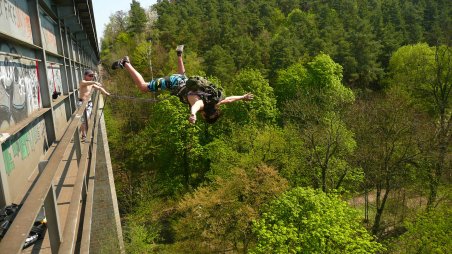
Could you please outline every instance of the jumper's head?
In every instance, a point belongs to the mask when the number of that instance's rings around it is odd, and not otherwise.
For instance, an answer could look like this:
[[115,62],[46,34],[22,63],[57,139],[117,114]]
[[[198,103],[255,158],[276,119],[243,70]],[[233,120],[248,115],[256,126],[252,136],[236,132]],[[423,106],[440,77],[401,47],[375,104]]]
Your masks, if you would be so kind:
[[203,119],[208,123],[211,124],[215,123],[219,118],[221,115],[221,111],[217,108],[215,104],[206,104],[204,107],[202,114]]

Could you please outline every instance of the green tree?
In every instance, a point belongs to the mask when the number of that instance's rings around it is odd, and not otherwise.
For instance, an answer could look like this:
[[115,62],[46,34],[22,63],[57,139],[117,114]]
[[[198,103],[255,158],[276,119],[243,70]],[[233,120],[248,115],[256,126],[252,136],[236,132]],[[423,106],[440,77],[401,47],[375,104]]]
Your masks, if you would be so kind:
[[126,18],[127,14],[123,11],[118,11],[109,16],[109,23],[105,26],[103,39],[102,37],[101,42],[101,56],[104,57],[111,53],[112,48],[114,45],[115,40],[119,33],[125,31],[126,29]]
[[405,233],[391,246],[394,253],[401,253],[405,254],[413,253],[428,254],[433,253],[444,254],[449,253],[452,248],[452,235],[450,229],[452,226],[452,220],[450,219],[452,215],[452,209],[449,207],[438,207],[426,213],[419,215],[416,219],[406,223],[407,232]]
[[260,72],[255,70],[246,69],[237,74],[231,82],[224,85],[225,96],[234,95],[241,95],[249,92],[253,93],[255,97],[252,101],[245,101],[232,103],[222,106],[222,117],[216,124],[209,129],[211,137],[216,137],[224,135],[229,135],[234,128],[242,128],[249,124],[252,126],[263,126],[273,124],[279,115],[279,113],[276,108],[276,100],[273,93],[273,89],[264,78]]
[[400,86],[409,92],[420,106],[420,109],[430,113],[436,128],[434,139],[434,144],[433,151],[424,151],[433,153],[432,167],[429,167],[429,175],[430,191],[428,204],[429,208],[433,207],[437,201],[438,189],[444,174],[449,166],[447,159],[450,152],[452,125],[452,116],[451,112],[452,106],[452,51],[450,47],[444,46],[439,46],[435,48],[431,48],[425,44],[417,44],[402,47],[395,52],[391,58],[390,64],[391,76],[390,84],[394,86]]
[[423,41],[423,26],[422,28],[423,11],[424,7],[423,4],[417,4],[411,1],[403,1],[402,8],[402,14],[405,20],[404,24],[405,26],[405,32],[406,32],[405,36],[407,40],[407,43],[411,44]]
[[372,88],[373,83],[382,77],[382,70],[379,63],[377,61],[381,46],[379,41],[375,40],[375,35],[367,19],[363,19],[354,27],[353,31],[349,31],[347,41],[354,46],[349,48],[351,54],[348,59],[348,60],[343,63],[345,70],[344,76],[347,83],[357,87],[366,88]]
[[257,235],[257,246],[251,253],[376,253],[383,250],[382,245],[374,241],[364,228],[360,225],[358,216],[356,211],[351,208],[337,196],[333,195],[327,195],[321,191],[308,188],[297,187],[288,191],[273,201],[265,208],[261,218],[255,221],[253,229]]
[[[245,123],[246,122],[253,121],[265,123],[271,123],[275,121],[278,116],[278,113],[276,109],[276,100],[273,93],[273,89],[259,71],[249,69],[245,69],[238,73],[234,78],[230,84],[226,84],[225,86],[231,94],[243,94],[247,92],[252,92],[255,96],[253,100],[247,103],[240,103],[232,104],[227,106],[228,112],[228,116],[236,119],[237,122]],[[246,118],[239,117],[245,113]]]
[[353,167],[347,159],[356,149],[356,142],[354,138],[354,134],[346,125],[339,115],[334,113],[330,113],[319,120],[319,124],[312,125],[302,131],[304,143],[308,153],[305,158],[306,162],[306,170],[311,172],[312,186],[316,188],[320,188],[325,192],[329,192],[333,190],[340,190],[344,189],[351,190],[359,183],[363,180],[363,176],[362,169]]
[[264,65],[263,67],[261,56],[261,52],[258,47],[249,36],[242,36],[234,39],[232,45],[234,49],[233,54],[236,64],[237,69],[240,70],[248,68],[259,69],[263,69]]
[[192,185],[196,185],[204,175],[205,167],[205,162],[202,158],[203,148],[199,141],[199,133],[200,129],[190,125],[187,119],[187,110],[176,97],[163,94],[159,98],[163,100],[156,104],[153,112],[149,117],[146,127],[136,135],[130,144],[133,148],[133,153],[129,155],[128,160],[132,163],[130,170],[138,170],[149,172],[157,177],[154,189],[155,195],[166,195],[171,196],[189,190]]
[[274,75],[279,69],[283,69],[288,67],[296,63],[299,59],[300,54],[299,51],[300,50],[297,46],[297,39],[289,29],[282,27],[280,31],[275,34],[270,46],[270,76]]
[[206,66],[206,74],[212,76],[218,77],[221,80],[227,82],[231,80],[235,71],[235,67],[234,60],[231,56],[225,49],[218,45],[214,45],[204,56],[205,60],[203,65]]
[[280,70],[277,72],[277,76],[276,80],[273,84],[274,92],[277,99],[278,109],[282,110],[286,102],[296,99],[298,91],[300,90],[302,85],[307,79],[307,71],[305,67],[304,67],[302,63],[296,63],[285,69]]
[[330,111],[341,112],[345,106],[354,101],[354,95],[351,89],[347,88],[341,83],[342,77],[342,67],[331,59],[328,55],[320,54],[307,64],[296,64],[291,66],[285,70],[278,72],[278,77],[275,83],[275,93],[282,104],[286,102],[289,104],[283,110],[286,119],[302,125],[308,122],[315,122],[322,117],[322,115]]
[[298,49],[299,56],[295,55],[295,57],[301,58],[302,56],[315,55],[319,54],[320,52],[319,46],[317,42],[319,36],[318,31],[316,19],[316,15],[312,13],[308,12],[304,12],[299,9],[293,9],[287,17],[285,25],[292,33],[296,38],[294,46]]
[[376,11],[378,12],[375,16],[373,23],[374,29],[376,33],[377,38],[379,38],[382,47],[381,52],[379,56],[379,61],[383,67],[387,69],[391,55],[395,51],[402,45],[404,41],[403,20],[401,12],[400,2],[397,0],[384,0],[386,1],[381,1],[381,3]]
[[[271,166],[280,172],[285,172],[284,176],[295,175],[297,174],[292,172],[299,167],[299,160],[293,160],[292,158],[299,156],[301,151],[300,140],[295,136],[293,131],[285,130],[273,125],[260,126],[249,124],[233,129],[230,135],[222,135],[205,146],[208,159],[211,161],[210,167],[209,178],[217,176],[227,176],[232,168],[238,167],[243,168],[257,167],[263,163],[267,165]],[[286,177],[290,182],[296,182],[297,179]]]
[[175,226],[178,240],[175,251],[182,252],[189,250],[193,253],[218,252],[230,251],[247,253],[247,249],[254,241],[252,230],[252,221],[258,218],[260,206],[268,202],[287,188],[287,181],[280,177],[275,170],[266,166],[245,169],[235,168],[231,170],[231,176],[226,178],[217,177],[211,185],[198,188],[194,193],[186,195],[179,204],[178,209],[181,217]]
[[303,170],[310,173],[311,185],[316,188],[321,188],[325,192],[343,187],[345,183],[352,184],[361,180],[361,173],[359,169],[350,166],[346,158],[353,153],[356,146],[353,133],[348,129],[342,118],[342,112],[348,104],[354,101],[354,96],[352,91],[341,84],[342,72],[341,66],[333,61],[329,56],[322,54],[316,57],[304,67],[300,63],[280,72],[275,89],[277,95],[286,100],[283,110],[283,121],[297,126],[305,148],[305,154],[302,158],[304,166]]
[[128,23],[127,29],[129,33],[133,36],[140,34],[145,31],[144,30],[147,22],[148,22],[145,10],[141,7],[140,2],[136,1],[137,0],[132,0],[132,2],[130,5],[131,10],[130,8],[128,19],[127,25]]
[[[381,226],[383,219],[383,213],[386,209],[390,193],[396,190],[409,186],[410,180],[414,174],[414,167],[417,163],[417,157],[419,154],[416,143],[415,121],[415,115],[406,93],[398,89],[389,89],[384,96],[374,96],[374,98],[360,101],[356,104],[349,121],[356,135],[358,146],[355,156],[358,166],[364,169],[365,180],[363,184],[365,195],[368,195],[369,191],[375,190],[375,211],[374,221],[372,225],[372,232],[376,235],[381,233]],[[368,207],[366,206],[366,215]]]
[[346,49],[349,43],[346,40],[346,32],[343,25],[344,21],[339,17],[339,11],[336,10],[327,5],[323,5],[318,7],[316,19],[317,24],[318,28],[318,35],[311,43],[313,47],[317,48],[317,53],[322,52],[329,55],[334,59],[336,59],[336,56],[340,54],[340,50]]

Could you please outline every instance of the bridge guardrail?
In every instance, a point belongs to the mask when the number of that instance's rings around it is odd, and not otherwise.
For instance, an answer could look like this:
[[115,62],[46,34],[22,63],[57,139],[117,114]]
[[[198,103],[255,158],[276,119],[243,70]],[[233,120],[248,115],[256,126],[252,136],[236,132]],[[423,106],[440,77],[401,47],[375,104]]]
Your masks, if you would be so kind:
[[[92,126],[87,133],[87,141],[93,138],[94,142],[81,143],[79,130],[81,116],[85,113],[85,109],[87,105],[86,101],[74,112],[64,133],[54,150],[40,175],[6,234],[0,242],[0,253],[21,253],[23,245],[29,233],[38,214],[43,206],[45,209],[48,231],[52,253],[73,253],[75,247],[77,232],[77,226],[80,222],[80,210],[81,200],[86,203],[86,198],[90,196],[91,204],[85,208],[92,209],[92,193],[88,195],[88,192],[92,192],[94,184],[90,181],[90,189],[88,189],[86,174],[92,176],[95,165],[95,148],[97,140],[98,116],[97,115],[99,103],[99,94],[95,95],[94,109],[88,121]],[[71,149],[75,149],[78,167],[78,172],[71,199],[63,233],[61,231],[59,217],[53,180],[66,152],[71,146],[71,141],[73,141],[73,145]],[[84,246],[89,245],[89,237],[84,236]],[[86,225],[90,224],[91,217],[87,218]],[[91,216],[89,209],[88,211],[89,216]]]

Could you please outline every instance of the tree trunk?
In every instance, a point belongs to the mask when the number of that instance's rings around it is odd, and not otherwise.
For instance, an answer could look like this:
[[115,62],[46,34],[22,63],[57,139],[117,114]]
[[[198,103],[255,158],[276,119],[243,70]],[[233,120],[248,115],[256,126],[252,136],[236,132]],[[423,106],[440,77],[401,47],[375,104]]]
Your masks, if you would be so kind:
[[364,214],[365,212],[364,221],[365,222],[367,226],[369,222],[369,201],[368,196],[369,198],[369,193],[366,187],[365,192],[364,199],[365,205]]
[[[438,189],[442,175],[444,172],[448,146],[450,142],[450,132],[452,117],[448,115],[449,108],[450,92],[452,88],[451,79],[452,75],[450,75],[452,70],[450,63],[450,48],[446,47],[444,53],[438,45],[435,52],[436,72],[436,77],[433,86],[433,94],[435,103],[438,110],[439,120],[438,133],[436,137],[438,144],[438,155],[433,172],[430,173],[430,185],[429,183],[430,192],[427,205],[427,209],[433,208],[436,202],[438,191]],[[442,60],[445,60],[444,65]]]
[[383,189],[377,189],[377,207],[376,214],[374,219],[374,223],[372,229],[372,233],[373,235],[377,235],[379,233],[380,229],[381,219],[385,206],[389,193],[389,185],[387,182],[385,192],[383,196],[383,198],[380,203],[380,198],[382,190]]
[[445,159],[447,155],[448,137],[448,125],[446,119],[445,112],[441,111],[439,131],[437,136],[438,140],[438,152],[437,161],[433,170],[433,172],[430,172],[430,181],[429,186],[430,192],[427,205],[428,210],[434,207],[436,202],[438,189],[442,175],[444,171],[445,165]]

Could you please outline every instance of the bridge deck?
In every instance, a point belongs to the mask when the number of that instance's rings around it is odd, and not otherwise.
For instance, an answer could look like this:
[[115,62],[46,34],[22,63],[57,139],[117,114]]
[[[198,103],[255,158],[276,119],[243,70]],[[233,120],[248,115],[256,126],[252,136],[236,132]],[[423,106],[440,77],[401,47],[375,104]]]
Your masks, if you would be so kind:
[[[63,233],[64,228],[72,193],[76,178],[78,169],[76,155],[72,147],[68,149],[64,156],[65,159],[60,164],[56,175],[54,179],[55,192],[57,197],[57,204],[59,215],[60,228]],[[22,253],[33,253],[50,254],[51,250],[49,238],[47,232],[46,233],[44,239],[38,241],[34,244],[27,248],[22,251]],[[70,145],[73,146],[73,141]]]

